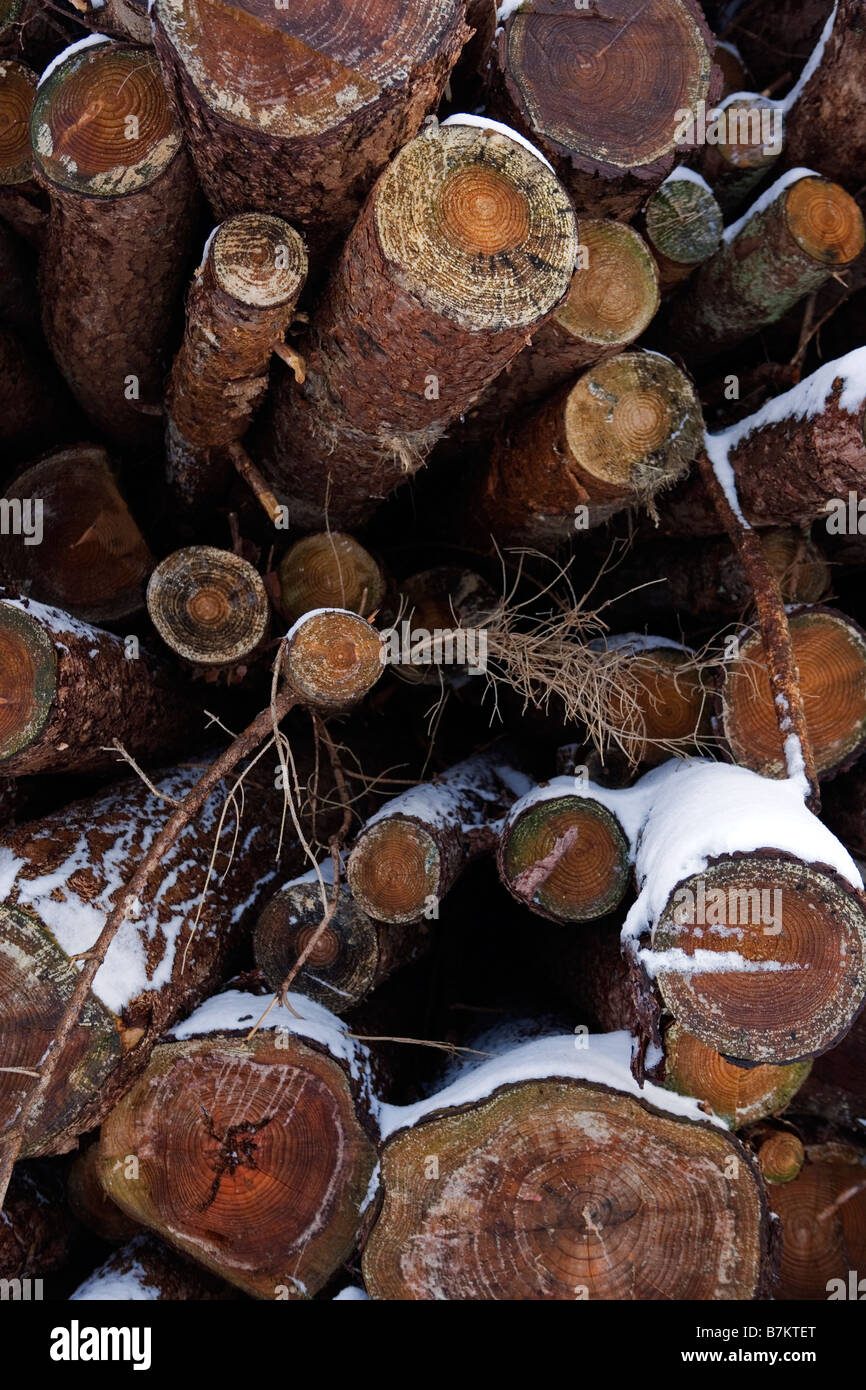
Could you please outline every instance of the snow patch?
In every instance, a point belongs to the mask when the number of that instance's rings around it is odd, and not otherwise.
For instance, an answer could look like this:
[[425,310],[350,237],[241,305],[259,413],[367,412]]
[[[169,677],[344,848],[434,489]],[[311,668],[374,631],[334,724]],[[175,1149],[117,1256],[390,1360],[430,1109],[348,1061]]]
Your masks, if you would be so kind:
[[95,45],[103,43],[110,43],[114,41],[110,36],[99,34],[92,34],[75,42],[54,57],[42,73],[37,84],[37,89],[51,76],[53,72],[75,54]]
[[[495,131],[523,147],[555,174],[552,164],[539,149],[521,134],[505,124],[484,116],[473,115],[465,113],[458,113],[446,119],[440,128],[456,125],[471,126]],[[518,1],[523,4],[523,0]]]

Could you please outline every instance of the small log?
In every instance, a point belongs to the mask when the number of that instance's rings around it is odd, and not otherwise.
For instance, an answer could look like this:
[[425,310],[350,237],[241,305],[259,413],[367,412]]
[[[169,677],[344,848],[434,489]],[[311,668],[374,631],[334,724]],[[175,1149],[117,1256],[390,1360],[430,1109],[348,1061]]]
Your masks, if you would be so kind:
[[[494,591],[484,578],[474,571],[455,565],[442,565],[409,575],[385,601],[380,618],[387,661],[401,680],[411,684],[437,685],[462,682],[466,675],[477,671],[483,659],[482,633],[499,603]],[[459,646],[462,632],[463,648]]]
[[500,878],[514,898],[536,914],[561,923],[587,922],[611,912],[620,904],[630,884],[630,842],[604,788],[564,775],[533,789],[519,799],[510,810],[502,830],[497,855]]
[[721,249],[708,260],[672,304],[668,327],[672,339],[690,362],[705,360],[779,320],[798,301],[820,288],[833,273],[853,263],[866,245],[866,229],[858,204],[841,186],[801,168],[781,178],[737,222],[726,228]]
[[[432,944],[431,929],[422,923],[388,924],[373,921],[355,901],[347,885],[339,885],[336,909],[296,977],[297,986],[310,998],[340,1016],[360,1003],[397,969],[420,958]],[[269,987],[278,992],[321,924],[324,913],[321,889],[308,874],[303,879],[286,885],[268,903],[259,918],[254,935],[255,959]]]
[[566,299],[532,337],[532,342],[493,383],[476,408],[468,413],[461,435],[486,439],[495,433],[504,418],[515,415],[524,407],[532,405],[594,362],[630,345],[645,331],[659,307],[658,271],[647,244],[635,229],[609,220],[582,220],[580,224],[580,265],[573,275]]
[[435,108],[468,33],[462,0],[410,0],[398,10],[380,0],[344,15],[323,11],[320,4],[306,0],[284,11],[267,0],[216,4],[211,0],[159,0],[152,12],[155,46],[182,120],[203,188],[218,217],[251,210],[290,216],[318,253],[350,227],[369,188],[396,151],[416,134],[427,112]]
[[313,609],[336,606],[370,617],[378,612],[385,594],[385,582],[380,566],[370,553],[353,537],[344,533],[328,531],[307,536],[296,542],[283,557],[279,566],[280,608],[283,616],[291,623]]
[[383,650],[378,632],[361,616],[339,609],[324,609],[301,616],[286,636],[284,667],[288,683],[297,693],[300,700],[323,712],[339,712],[359,701],[371,690],[381,676],[383,667]]
[[781,1129],[771,1129],[766,1134],[760,1129],[757,1135],[749,1137],[756,1148],[758,1162],[765,1180],[769,1184],[785,1184],[793,1181],[800,1175],[805,1159],[805,1150],[801,1139],[792,1131]]
[[635,352],[615,356],[588,370],[575,384],[563,388],[531,415],[505,432],[495,447],[489,468],[479,483],[477,505],[494,536],[502,542],[551,547],[573,536],[577,530],[598,525],[620,510],[642,504],[651,506],[656,495],[682,476],[700,448],[703,434],[702,410],[690,382],[669,359],[653,353]]
[[113,1254],[73,1291],[68,1301],[222,1301],[238,1299],[238,1295],[228,1285],[187,1261],[149,1234],[140,1234]]
[[498,838],[497,824],[530,783],[512,764],[508,751],[497,747],[461,762],[434,779],[399,795],[371,817],[358,836],[347,863],[348,882],[356,904],[374,920],[393,924],[417,922],[424,916],[435,916],[435,910],[472,858],[495,849]]
[[603,651],[617,653],[619,660],[617,681],[619,700],[608,711],[611,729],[607,740],[611,753],[623,755],[630,765],[658,765],[673,754],[684,756],[698,754],[711,733],[711,702],[709,682],[703,678],[692,651],[665,638],[639,634],[623,634],[600,639],[592,645]]
[[[830,778],[857,760],[866,745],[866,633],[843,614],[829,608],[808,608],[791,613],[788,618],[809,736],[819,776]],[[720,667],[719,709],[716,718],[717,728],[733,761],[767,777],[787,777],[787,761],[780,748],[778,710],[772,698],[764,648],[760,633],[751,631],[739,637],[738,654]]]
[[41,500],[43,534],[39,545],[28,544],[27,536],[11,536],[5,541],[0,567],[7,583],[20,593],[56,607],[87,623],[116,622],[143,609],[145,581],[155,562],[121,492],[105,450],[86,446],[59,451],[20,473],[4,495],[6,499]]
[[[866,6],[862,0],[839,0],[828,17],[786,114],[785,139],[785,162],[791,167],[806,164],[815,166],[826,176],[855,191],[862,187],[858,172],[866,155],[866,102],[861,79],[866,52]],[[807,72],[808,79],[801,89],[802,78]]]
[[313,322],[304,386],[278,371],[261,463],[276,492],[289,500],[294,525],[322,530],[324,520],[348,528],[367,520],[379,500],[418,470],[444,432],[511,361],[566,294],[577,255],[577,229],[566,194],[547,165],[509,133],[465,123],[476,118],[460,116],[457,124],[432,127],[402,149],[374,187],[337,263]]
[[717,96],[721,74],[713,71],[712,38],[699,5],[690,0],[669,0],[636,9],[630,0],[610,0],[602,7],[575,7],[573,0],[534,0],[516,7],[505,6],[491,57],[490,112],[536,142],[555,167],[581,215],[629,220],[685,153],[677,141],[679,113]]
[[212,456],[243,437],[267,392],[269,369],[274,348],[282,344],[307,276],[307,253],[301,236],[281,218],[248,212],[223,222],[210,237],[187,298],[185,335],[168,380],[166,440],[169,474],[186,503],[211,499],[223,492],[232,467],[229,459]]
[[644,233],[657,264],[660,284],[665,293],[686,279],[719,249],[723,228],[722,212],[712,190],[702,178],[689,169],[676,169],[649,198],[643,216]]
[[628,1035],[590,1037],[581,1051],[573,1034],[529,1043],[485,1063],[428,1100],[394,1113],[381,1159],[384,1201],[363,1255],[364,1282],[373,1300],[655,1300],[755,1298],[761,1292],[768,1239],[764,1188],[752,1157],[726,1129],[702,1121],[700,1109],[651,1085],[639,1093],[630,1074]]
[[193,733],[199,711],[172,671],[144,650],[128,648],[123,638],[84,624],[60,611],[28,599],[0,601],[0,773],[14,778],[38,772],[89,772],[118,767],[117,740],[134,757],[151,760],[177,750]]
[[780,1275],[775,1295],[778,1300],[843,1300],[863,1298],[862,1271],[866,1265],[866,1158],[861,1148],[839,1142],[807,1145],[805,1163],[799,1176],[790,1183],[772,1186],[768,1194],[769,1204],[781,1223],[782,1241]]
[[30,137],[30,118],[38,82],[37,74],[23,63],[10,59],[0,62],[0,218],[26,240],[38,245],[47,225],[47,197],[34,178],[33,159]]
[[37,173],[50,198],[51,212],[39,266],[45,335],[64,376],[88,416],[113,441],[135,447],[159,436],[164,362],[189,255],[198,205],[194,176],[152,51],[116,43],[81,41],[41,80],[30,123]]
[[189,546],[170,555],[155,568],[148,583],[146,601],[149,615],[161,639],[190,666],[208,671],[244,669],[264,643],[270,620],[270,605],[264,582],[254,566],[237,554],[210,546]]
[[[118,1205],[185,1254],[256,1299],[308,1299],[320,1290],[355,1250],[376,1164],[376,1128],[367,1049],[349,1039],[338,1019],[299,994],[288,995],[292,1008],[273,1008],[254,1037],[248,1037],[266,1002],[252,994],[232,990],[208,1001],[155,1050],[147,1071],[102,1124],[99,1153],[103,1185]],[[136,1180],[125,1178],[122,1163],[128,1154],[139,1158]]]
[[55,1175],[39,1164],[24,1163],[16,1166],[7,1194],[0,1223],[0,1279],[32,1279],[43,1280],[44,1276],[62,1268],[69,1258],[75,1224],[62,1202],[62,1188]]
[[782,1111],[788,1106],[808,1077],[813,1063],[807,1061],[779,1066],[764,1064],[746,1068],[730,1061],[674,1023],[664,1033],[664,1086],[682,1095],[698,1097],[732,1129],[739,1129]]
[[[277,862],[282,806],[269,771],[244,783],[256,815],[241,826],[241,847],[234,851],[234,813],[229,810],[218,832],[228,788],[220,786],[208,800],[203,816],[181,833],[163,859],[163,874],[143,901],[136,905],[112,942],[44,1100],[28,1123],[24,1153],[54,1153],[68,1151],[79,1135],[98,1124],[146,1065],[152,1048],[166,1028],[212,990],[274,883],[303,867],[304,855],[295,840],[286,841],[280,866]],[[72,959],[91,948],[141,856],[172,812],[173,806],[198,780],[199,768],[186,767],[159,780],[160,799],[137,780],[0,835],[0,973],[4,1006],[0,1018],[0,1042],[6,1063],[25,1072],[0,1074],[0,1132],[10,1130],[79,974]],[[301,824],[310,832],[309,810],[299,809]],[[334,818],[320,810],[322,832]],[[312,761],[305,757],[300,766],[303,781]]]
[[[725,217],[730,219],[754,194],[771,169],[779,162],[783,152],[783,134],[784,110],[780,104],[761,94],[747,92],[740,89],[716,109],[725,115],[727,137],[714,145],[706,144],[702,151],[701,168]],[[761,138],[763,120],[765,128],[769,119],[771,134],[779,137],[764,143]]]
[[141,1226],[126,1215],[107,1195],[102,1185],[98,1165],[98,1143],[93,1142],[81,1151],[71,1163],[67,1179],[67,1200],[69,1208],[79,1223],[99,1239],[116,1244],[125,1243],[141,1232]]

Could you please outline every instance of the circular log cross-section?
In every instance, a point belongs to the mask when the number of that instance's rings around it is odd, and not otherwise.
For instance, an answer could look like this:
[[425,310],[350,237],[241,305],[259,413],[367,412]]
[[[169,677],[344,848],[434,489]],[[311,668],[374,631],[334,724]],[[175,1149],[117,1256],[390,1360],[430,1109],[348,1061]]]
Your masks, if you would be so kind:
[[108,458],[102,450],[85,446],[56,453],[20,473],[4,495],[6,499],[41,499],[43,511],[43,538],[38,546],[27,543],[27,537],[10,536],[5,540],[2,570],[20,592],[91,623],[114,622],[143,608],[145,582],[155,562],[118,488]]
[[22,63],[10,60],[0,62],[0,186],[14,185],[28,181],[32,176],[32,153],[30,141],[30,118],[37,82],[36,75]]
[[[719,1128],[665,1115],[629,1096],[584,1082],[550,1079],[509,1084],[476,1104],[435,1113],[388,1139],[381,1156],[384,1204],[362,1258],[366,1285],[373,1299],[404,1300],[700,1300],[754,1298],[760,1284],[765,1199],[751,1161],[734,1138]],[[438,1177],[425,1177],[425,1156],[438,1155]],[[725,1176],[735,1158],[738,1181]]]
[[272,0],[159,0],[154,12],[154,39],[159,57],[176,98],[203,187],[218,216],[253,209],[291,217],[319,251],[350,226],[367,191],[395,151],[415,135],[428,111],[435,109],[467,34],[464,5],[456,0],[339,0],[294,0],[276,7]]
[[624,665],[616,688],[621,707],[611,711],[611,726],[616,729],[616,745],[632,763],[659,764],[672,754],[699,753],[702,740],[710,736],[710,700],[692,653],[660,645],[654,648],[648,638],[644,650],[638,650]]
[[491,56],[491,114],[513,125],[539,144],[568,188],[579,214],[630,220],[650,192],[671,172],[677,153],[678,111],[691,110],[711,95],[712,41],[699,6],[690,0],[649,0],[636,8],[632,0],[606,0],[603,6],[575,6],[573,0],[547,0],[508,7]]
[[446,887],[442,853],[434,833],[419,822],[409,817],[393,815],[368,827],[350,855],[348,870],[349,881],[354,898],[373,919],[394,924],[416,922],[428,904],[438,901]]
[[802,1169],[805,1156],[804,1146],[800,1138],[791,1131],[779,1130],[768,1135],[760,1144],[757,1151],[758,1162],[766,1181],[775,1184],[783,1184],[795,1180]]
[[[794,613],[789,620],[795,663],[798,669],[808,733],[819,775],[830,775],[857,759],[866,742],[866,635],[847,616],[821,608]],[[753,633],[740,643],[738,655],[724,665],[719,727],[734,761],[766,777],[788,776],[779,736],[777,715],[771,694],[765,654],[760,634]]]
[[623,899],[629,884],[629,844],[618,819],[604,805],[588,796],[563,796],[542,800],[517,815],[503,830],[498,855],[502,880],[516,899],[540,915],[564,923],[588,921],[613,911]]
[[173,553],[154,570],[147,588],[148,612],[159,634],[169,647],[186,661],[198,666],[227,667],[245,661],[256,651],[265,636],[269,618],[269,602],[262,578],[251,564],[233,553],[208,546],[192,546]]
[[781,133],[783,116],[775,102],[763,95],[739,92],[731,103],[722,108],[726,114],[726,138],[715,146],[705,145],[702,157],[703,172],[711,185],[723,213],[728,217],[735,213],[766,176],[768,171],[779,159],[782,152],[782,139],[771,140],[766,143],[756,137],[760,122],[766,122],[761,112],[770,112],[770,133],[774,127]]
[[688,277],[694,269],[717,251],[721,242],[723,227],[723,215],[714,194],[700,178],[679,176],[676,172],[650,197],[645,210],[645,234],[658,264],[661,283],[666,290]]
[[[689,1033],[723,1055],[743,1062],[782,1064],[799,1061],[826,1051],[844,1036],[866,996],[866,913],[853,891],[829,873],[769,850],[718,861],[680,883],[653,930],[651,957],[661,995],[670,1014]],[[714,967],[711,956],[719,951],[727,957]],[[696,951],[703,953],[700,961],[690,962]]]
[[737,1065],[686,1032],[680,1025],[675,1023],[664,1033],[665,1087],[683,1095],[697,1097],[709,1105],[712,1111],[732,1129],[738,1129],[784,1109],[809,1074],[812,1065],[809,1061],[781,1066],[766,1064],[746,1068]]
[[780,1276],[774,1295],[777,1300],[834,1300],[863,1299],[863,1271],[866,1266],[866,1175],[863,1152],[834,1143],[807,1147],[806,1163],[793,1182],[772,1186],[768,1193],[772,1209],[780,1219],[782,1238]]
[[6,761],[31,746],[36,740],[47,722],[56,696],[57,682],[57,662],[54,645],[48,632],[27,614],[6,604],[0,606],[0,760]]
[[[101,1178],[108,1194],[129,1214],[159,1232],[177,1248],[253,1296],[264,1300],[313,1296],[352,1254],[376,1159],[375,1149],[359,1115],[347,1070],[328,1053],[291,1035],[260,1033],[249,1043],[240,1035],[217,1033],[183,1042],[168,1042],[155,1050],[148,1072],[126,1095],[101,1128],[100,1153]],[[129,1154],[139,1157],[138,1179],[126,1181],[122,1159]]]
[[589,369],[573,386],[564,388],[504,435],[496,447],[483,487],[483,508],[497,539],[544,546],[573,537],[576,530],[599,524],[624,507],[652,504],[654,496],[682,476],[703,443],[703,417],[691,383],[668,358],[652,353],[634,352],[617,355]]
[[314,611],[300,618],[286,637],[284,667],[288,681],[303,702],[322,710],[340,710],[361,700],[377,682],[383,671],[383,649],[378,632],[363,618],[346,610],[333,608]]
[[296,542],[282,559],[279,569],[281,611],[288,621],[293,622],[310,610],[335,606],[355,612],[366,618],[377,612],[384,596],[385,586],[381,569],[369,552],[350,535],[337,532],[326,532],[305,537]]

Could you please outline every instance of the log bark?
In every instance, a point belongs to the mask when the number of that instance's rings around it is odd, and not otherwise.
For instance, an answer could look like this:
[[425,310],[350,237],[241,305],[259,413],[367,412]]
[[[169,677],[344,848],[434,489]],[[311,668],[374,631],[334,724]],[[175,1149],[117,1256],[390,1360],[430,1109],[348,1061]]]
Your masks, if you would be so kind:
[[291,623],[316,608],[336,606],[370,617],[378,612],[385,594],[385,580],[380,566],[371,554],[353,537],[344,533],[329,531],[308,536],[296,542],[283,557],[279,566],[280,607],[282,615]]
[[513,897],[536,914],[564,924],[591,921],[613,911],[622,901],[631,883],[629,841],[617,815],[609,807],[604,789],[563,775],[528,792],[511,809],[503,826],[497,853],[500,878]]
[[[847,616],[830,608],[808,608],[789,614],[789,624],[809,736],[819,776],[829,779],[856,761],[866,745],[866,634]],[[787,763],[779,746],[778,717],[771,693],[766,659],[760,634],[753,631],[740,635],[738,654],[721,667],[716,727],[732,760],[767,777],[787,777]]]
[[[637,1099],[625,1056],[617,1075],[623,1089],[599,1083],[588,1059],[586,1080],[580,1078],[577,1062],[610,1043],[599,1037],[581,1054],[571,1036],[528,1044],[490,1062],[397,1120],[381,1154],[384,1201],[363,1256],[364,1281],[372,1299],[408,1300],[749,1299],[759,1295],[768,1242],[764,1187],[748,1152],[724,1129],[667,1112],[665,1092],[650,1087],[647,1099]],[[722,1228],[730,1235],[721,1250],[716,1233]],[[734,1159],[739,1181],[727,1180]],[[430,1155],[439,1157],[431,1172]]]
[[150,1234],[137,1236],[115,1252],[70,1295],[69,1301],[224,1301],[237,1299],[239,1295],[226,1284],[199,1267],[183,1259]]
[[357,906],[376,921],[394,924],[411,923],[436,914],[438,906],[472,858],[495,849],[498,838],[497,824],[530,782],[513,764],[512,756],[506,749],[494,747],[447,770],[433,781],[413,788],[392,800],[369,820],[356,840],[347,864],[347,879]]
[[387,0],[360,0],[347,11],[325,10],[313,0],[280,9],[260,0],[242,5],[235,0],[159,0],[153,11],[155,46],[183,124],[204,191],[219,218],[251,210],[291,216],[318,254],[349,229],[368,190],[394,153],[416,134],[426,114],[436,106],[468,32],[459,0],[413,0],[398,8]]
[[805,87],[786,114],[785,139],[785,162],[790,167],[806,164],[854,191],[862,186],[857,171],[866,156],[866,103],[860,78],[866,58],[866,6],[862,0],[840,0],[828,34],[829,19],[823,31],[826,36],[819,63]]
[[172,671],[143,649],[136,656],[121,637],[82,623],[62,612],[26,598],[0,600],[0,691],[0,770],[3,776],[18,777],[38,772],[93,772],[118,767],[118,753],[111,743],[118,739],[133,757],[150,760],[175,752],[193,735],[200,712]]
[[219,669],[243,676],[249,663],[262,648],[269,628],[270,606],[264,583],[254,566],[237,554],[210,546],[189,546],[170,555],[154,569],[147,586],[147,610],[156,630],[168,647],[194,669],[214,673]]
[[547,548],[573,537],[576,531],[600,524],[618,511],[643,504],[652,507],[657,494],[680,478],[700,448],[703,428],[701,408],[690,382],[668,359],[653,353],[621,353],[589,370],[575,383],[556,393],[533,414],[505,432],[495,447],[489,468],[479,481],[476,505],[480,507],[484,523],[498,540]]
[[[257,1299],[310,1298],[323,1287],[355,1249],[375,1167],[376,1135],[367,1050],[348,1039],[338,1020],[300,995],[288,996],[299,1018],[285,1008],[272,1012],[254,1038],[246,1037],[266,1002],[252,994],[234,991],[211,1000],[174,1032],[174,1039],[156,1048],[147,1071],[104,1122],[100,1140],[101,1174],[107,1191],[120,1206],[182,1252]],[[137,1180],[125,1180],[120,1159],[129,1154],[140,1159]]]
[[282,219],[269,215],[246,213],[223,222],[210,237],[187,298],[185,335],[168,381],[166,441],[169,475],[185,503],[198,503],[220,497],[233,468],[224,451],[227,446],[242,439],[267,393],[269,368],[275,347],[282,345],[307,275],[307,253],[301,236]]
[[[295,840],[286,840],[280,865],[277,860],[282,805],[269,772],[246,781],[246,794],[256,811],[245,816],[237,852],[232,853],[235,828],[231,810],[217,833],[228,788],[220,786],[209,799],[202,817],[180,834],[164,858],[162,876],[112,942],[44,1100],[29,1120],[24,1153],[58,1153],[73,1147],[77,1136],[98,1124],[146,1066],[153,1046],[167,1027],[213,989],[275,880],[303,867],[304,857]],[[9,1065],[32,1070],[38,1066],[78,975],[72,957],[91,948],[141,854],[171,814],[173,802],[159,799],[140,781],[132,781],[104,796],[77,802],[61,812],[0,835],[0,883],[2,890],[0,953],[4,1006],[0,1020],[0,1040]],[[0,1128],[11,1130],[22,1099],[33,1084],[30,1074],[0,1074]],[[181,798],[198,779],[198,768],[183,768],[160,780],[162,795]],[[302,783],[311,764],[301,759]],[[309,812],[302,812],[301,824],[309,828]]]
[[477,406],[469,412],[458,437],[486,441],[496,433],[505,417],[516,416],[522,409],[532,405],[595,362],[629,346],[647,329],[659,306],[658,272],[648,246],[636,230],[613,221],[581,220],[579,265],[573,276],[566,299],[532,337],[532,341],[496,379]]
[[151,51],[111,42],[76,49],[40,84],[31,123],[36,169],[51,201],[50,220],[39,264],[45,334],[59,366],[86,414],[111,440],[134,448],[159,438],[163,378],[177,304],[186,273],[198,207],[194,175]]
[[152,33],[148,9],[148,0],[102,0],[101,4],[94,5],[92,0],[69,0],[69,4],[74,4],[78,21],[92,31],[145,46],[152,44]]
[[723,216],[717,200],[709,186],[690,170],[675,170],[649,198],[643,213],[642,227],[658,267],[659,280],[662,291],[666,293],[685,280],[718,250],[722,238]]
[[[431,928],[423,923],[400,924],[375,922],[359,907],[345,883],[340,885],[334,914],[296,977],[297,986],[306,996],[339,1015],[351,1010],[401,967],[420,959],[432,945]],[[322,890],[306,876],[305,880],[285,885],[267,904],[258,921],[254,937],[255,959],[269,987],[278,993],[323,920]]]
[[862,1297],[861,1272],[866,1262],[866,1173],[862,1148],[839,1142],[806,1145],[806,1162],[799,1176],[788,1184],[771,1186],[768,1195],[773,1212],[780,1218],[782,1233],[781,1265],[776,1298],[798,1300],[858,1299]]
[[672,169],[681,154],[676,138],[678,112],[716,98],[722,76],[712,63],[712,38],[699,6],[690,0],[669,0],[636,10],[629,0],[613,0],[603,7],[575,8],[571,0],[532,0],[504,16],[492,53],[490,112],[539,144],[568,189],[579,215],[629,220]]
[[89,623],[116,622],[140,611],[144,606],[144,588],[154,560],[121,492],[108,456],[103,449],[86,446],[59,451],[20,473],[4,495],[6,499],[41,499],[43,535],[39,545],[29,544],[26,536],[11,536],[5,541],[0,570],[6,583],[14,590]]
[[863,217],[854,199],[839,185],[804,170],[792,171],[791,180],[780,179],[738,222],[727,228],[721,249],[708,260],[672,305],[667,329],[689,362],[702,361],[734,345],[778,320],[801,299],[819,289],[833,273],[848,266],[861,254],[866,240]]
[[564,191],[547,165],[506,133],[461,124],[433,127],[404,147],[374,187],[334,270],[313,322],[304,387],[278,372],[261,463],[276,492],[289,500],[294,525],[321,530],[324,518],[348,529],[371,516],[378,501],[417,471],[450,424],[466,411],[566,295],[578,251],[574,217]]
[[98,1165],[98,1142],[93,1142],[81,1151],[71,1163],[67,1179],[67,1200],[69,1208],[79,1223],[99,1239],[115,1244],[126,1243],[141,1232],[141,1225],[129,1217],[107,1196],[100,1179]]

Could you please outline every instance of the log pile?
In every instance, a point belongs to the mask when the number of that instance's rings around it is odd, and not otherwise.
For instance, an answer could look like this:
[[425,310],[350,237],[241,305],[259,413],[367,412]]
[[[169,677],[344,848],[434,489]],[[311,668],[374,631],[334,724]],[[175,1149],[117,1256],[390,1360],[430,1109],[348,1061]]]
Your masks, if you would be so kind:
[[16,0],[0,10],[0,1278],[70,1301],[737,1301],[857,1298],[866,1261],[866,602],[866,197],[865,0],[760,3],[610,0]]

